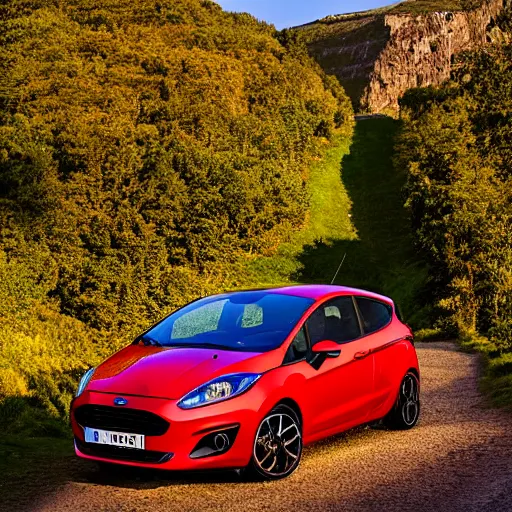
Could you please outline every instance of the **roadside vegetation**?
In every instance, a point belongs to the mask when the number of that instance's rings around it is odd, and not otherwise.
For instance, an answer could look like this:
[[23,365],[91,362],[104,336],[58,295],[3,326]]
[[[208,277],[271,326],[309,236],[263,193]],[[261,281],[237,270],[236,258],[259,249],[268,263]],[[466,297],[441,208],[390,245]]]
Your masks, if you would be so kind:
[[306,53],[277,39],[275,29],[244,14],[226,14],[215,2],[195,0],[136,2],[83,0],[63,1],[17,0],[0,5],[0,427],[6,432],[53,435],[61,433],[77,380],[84,370],[127,343],[138,332],[178,306],[198,296],[261,281],[247,266],[259,257],[271,257],[279,246],[305,225],[310,207],[310,166],[334,148],[348,147],[353,127],[353,113],[348,98],[336,80],[328,77]]
[[487,369],[482,385],[497,405],[512,405],[512,98],[512,46],[506,44],[493,46],[462,57],[452,81],[439,88],[410,90],[402,100],[402,131],[396,147],[396,166],[408,170],[407,203],[411,212],[418,250],[422,252],[430,265],[428,289],[434,305],[432,312],[438,331],[460,337],[465,348],[478,350],[484,354]]

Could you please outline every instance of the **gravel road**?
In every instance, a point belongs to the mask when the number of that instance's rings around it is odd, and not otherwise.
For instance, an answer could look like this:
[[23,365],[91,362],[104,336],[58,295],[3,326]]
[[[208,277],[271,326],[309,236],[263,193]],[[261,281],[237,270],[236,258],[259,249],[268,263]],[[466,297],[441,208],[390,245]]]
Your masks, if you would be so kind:
[[416,428],[408,432],[392,432],[377,428],[359,429],[309,447],[305,450],[303,462],[297,472],[288,479],[272,483],[242,483],[234,473],[218,473],[202,475],[173,474],[124,470],[114,476],[105,475],[97,471],[95,465],[69,458],[49,468],[33,468],[33,474],[10,493],[0,506],[6,510],[71,511],[152,511],[254,511],[258,510],[310,512],[331,510],[364,511],[458,511],[471,512],[512,511],[512,414],[485,408],[477,389],[478,360],[476,356],[459,352],[454,345],[447,343],[418,344],[422,378],[422,416]]

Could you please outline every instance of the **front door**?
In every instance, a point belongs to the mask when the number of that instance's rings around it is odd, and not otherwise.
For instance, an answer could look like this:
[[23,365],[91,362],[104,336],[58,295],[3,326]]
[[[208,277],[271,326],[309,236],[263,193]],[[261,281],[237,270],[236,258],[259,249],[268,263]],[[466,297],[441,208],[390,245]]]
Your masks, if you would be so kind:
[[325,302],[314,311],[306,322],[306,327],[311,347],[320,341],[329,340],[339,343],[341,354],[336,358],[328,358],[323,355],[310,355],[307,387],[309,395],[308,403],[311,408],[311,428],[310,435],[315,438],[344,430],[365,422],[369,414],[370,402],[373,390],[373,359],[368,357],[369,351],[367,341],[362,335],[361,328],[355,311],[352,296],[340,296]]

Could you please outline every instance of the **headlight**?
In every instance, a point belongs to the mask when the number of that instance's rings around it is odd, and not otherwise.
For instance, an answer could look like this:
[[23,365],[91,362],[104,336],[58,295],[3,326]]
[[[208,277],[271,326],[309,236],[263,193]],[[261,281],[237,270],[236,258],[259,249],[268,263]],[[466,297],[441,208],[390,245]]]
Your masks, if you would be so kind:
[[189,409],[222,401],[241,394],[248,390],[261,376],[260,374],[241,373],[239,374],[233,374],[219,377],[197,388],[186,395],[178,402],[178,406],[183,409]]
[[77,397],[81,395],[84,390],[94,374],[95,368],[92,368],[86,372],[82,377],[79,383],[79,385],[75,396]]

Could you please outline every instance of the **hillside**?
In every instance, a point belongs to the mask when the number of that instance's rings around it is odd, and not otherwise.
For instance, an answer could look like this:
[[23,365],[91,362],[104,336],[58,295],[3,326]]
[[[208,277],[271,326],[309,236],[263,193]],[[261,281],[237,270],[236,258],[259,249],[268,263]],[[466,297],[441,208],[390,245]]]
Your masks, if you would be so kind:
[[71,0],[63,1],[17,0],[0,5],[0,398],[13,397],[7,417],[22,416],[24,404],[39,405],[55,416],[66,414],[78,378],[85,369],[130,340],[132,336],[178,306],[202,295],[253,282],[246,263],[274,253],[279,245],[305,224],[310,210],[309,182],[311,162],[321,159],[334,143],[348,145],[353,125],[353,111],[343,89],[304,52],[288,51],[275,37],[275,29],[245,14],[229,14],[209,0],[128,1]]
[[493,37],[490,33],[504,5],[503,0],[489,0],[484,2],[470,1],[407,1],[386,8],[348,15],[333,15],[293,30],[307,45],[311,53],[327,73],[337,76],[351,98],[356,110],[375,112],[397,110],[399,97],[410,88],[440,84],[449,78],[455,56],[464,51],[478,48]]

